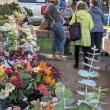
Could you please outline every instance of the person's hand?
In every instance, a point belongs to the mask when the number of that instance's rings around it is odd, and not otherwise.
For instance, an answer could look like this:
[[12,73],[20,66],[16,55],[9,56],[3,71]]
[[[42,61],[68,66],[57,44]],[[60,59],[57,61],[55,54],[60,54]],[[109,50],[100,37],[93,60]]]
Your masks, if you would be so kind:
[[67,20],[71,17],[69,16],[65,16],[64,19]]
[[53,27],[55,25],[55,21],[54,19],[51,23],[51,27]]

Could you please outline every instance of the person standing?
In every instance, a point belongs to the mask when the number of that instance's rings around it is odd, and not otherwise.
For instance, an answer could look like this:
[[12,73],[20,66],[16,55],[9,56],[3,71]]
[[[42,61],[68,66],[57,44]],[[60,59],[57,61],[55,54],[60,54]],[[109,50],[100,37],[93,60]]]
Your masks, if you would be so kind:
[[65,14],[66,6],[66,0],[59,0],[59,10],[62,10]]
[[78,23],[79,22],[80,22],[81,28],[81,39],[76,41],[73,41],[73,42],[75,46],[75,54],[74,52],[75,56],[75,61],[74,68],[78,68],[79,66],[79,55],[80,47],[83,47],[84,57],[84,62],[87,63],[86,55],[87,56],[88,56],[87,52],[89,51],[91,44],[90,30],[92,29],[94,25],[91,15],[88,13],[87,8],[87,4],[85,2],[81,1],[77,2],[76,6],[76,10],[72,17],[72,18],[69,24],[72,25],[74,22],[75,24],[76,18]]
[[96,48],[99,50],[96,52],[100,53],[100,48],[103,35],[104,30],[103,26],[104,20],[104,14],[102,10],[98,7],[97,2],[96,0],[90,0],[89,3],[90,3],[90,7],[89,12],[91,15],[94,23],[94,27],[91,31],[91,46],[94,47],[92,46],[96,45]]
[[[72,1],[70,0],[66,0],[66,9],[64,17],[65,22],[64,25],[65,27],[66,25],[68,30],[69,23],[72,17],[73,13],[72,5]],[[64,54],[67,55],[71,55],[70,50],[70,40],[67,36],[64,47]]]
[[52,30],[54,35],[52,47],[53,57],[55,59],[57,59],[57,52],[59,56],[58,59],[63,59],[64,45],[65,40],[64,37],[64,31],[62,21],[58,11],[56,7],[57,0],[48,0],[48,3],[45,14],[45,19],[49,22],[51,29]]

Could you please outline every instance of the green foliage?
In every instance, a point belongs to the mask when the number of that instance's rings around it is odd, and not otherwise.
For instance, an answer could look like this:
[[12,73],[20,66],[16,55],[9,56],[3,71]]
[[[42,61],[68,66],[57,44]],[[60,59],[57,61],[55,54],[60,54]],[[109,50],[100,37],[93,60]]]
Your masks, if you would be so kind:
[[42,75],[38,75],[36,79],[36,83],[40,83],[42,77],[40,76]]
[[29,84],[31,79],[31,75],[27,72],[28,71],[22,70],[20,74],[23,79],[24,84],[24,88],[26,88]]
[[82,102],[79,107],[79,110],[93,110],[93,108],[89,105],[85,103]]
[[52,38],[40,38],[39,36],[38,40],[38,44],[40,47],[40,51],[46,53],[51,53],[51,50],[52,46],[51,48],[52,44]]
[[41,101],[37,100],[34,108],[32,109],[35,110],[40,110],[40,102]]
[[71,91],[66,88],[65,87],[63,84],[57,84],[56,86],[56,90],[55,91],[56,95],[60,101],[56,104],[54,110],[64,110],[65,105],[66,106],[69,106],[69,108],[71,104],[74,103],[74,97]]
[[24,8],[26,11],[28,16],[33,16],[32,10],[25,7]]
[[[10,4],[0,5],[0,26],[4,25],[3,24],[8,22],[8,16],[13,15],[17,18],[18,18],[23,14],[25,10],[22,9],[19,5],[20,4],[14,3]],[[30,13],[31,13],[31,12],[30,11]]]
[[[86,87],[84,92],[80,91],[78,93],[83,96],[84,96],[84,99],[86,100],[78,100],[78,102],[79,110],[100,110],[102,109],[98,106],[100,102],[101,98],[103,98],[105,95],[105,93],[102,93],[108,89],[103,89],[103,91],[101,87],[97,88],[94,86],[96,86],[96,82],[92,80],[89,79],[93,77],[93,76],[95,77],[99,76],[98,73],[99,72],[93,71],[91,70],[94,69],[99,69],[99,67],[94,66],[94,62],[98,60],[93,59],[98,55],[101,55],[98,53],[96,53],[97,49],[96,50],[96,46],[95,46],[91,48],[93,51],[93,53],[87,53],[89,54],[93,57],[88,58],[90,57],[86,57],[87,60],[89,60],[89,63],[82,63],[86,66],[89,67],[89,71],[81,70],[79,71],[79,75],[82,77],[84,77],[88,79],[83,79],[80,81],[78,82],[81,84],[85,85]],[[88,89],[89,87],[93,87],[91,88],[96,90],[93,92],[89,92]],[[92,77],[91,76],[92,73]]]
[[0,15],[4,15],[2,16],[7,15],[13,15],[13,12],[16,11],[20,13],[22,13],[22,9],[20,8],[19,4],[15,3],[10,4],[0,5]]

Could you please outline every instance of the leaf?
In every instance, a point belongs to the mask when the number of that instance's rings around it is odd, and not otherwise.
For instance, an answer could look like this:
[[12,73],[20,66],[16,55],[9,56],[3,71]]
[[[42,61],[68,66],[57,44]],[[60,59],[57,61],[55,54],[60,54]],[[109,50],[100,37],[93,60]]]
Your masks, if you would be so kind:
[[94,71],[93,70],[90,74],[90,77],[99,77],[99,76],[98,72]]
[[85,77],[89,77],[89,72],[86,70],[81,70],[78,72],[80,76]]
[[93,110],[93,108],[89,105],[86,103],[82,102],[79,107],[79,110]]
[[87,94],[93,93],[94,92],[90,92],[86,93],[85,91],[77,91],[78,94],[85,96]]
[[103,110],[101,106],[98,105],[96,108],[96,110]]
[[94,92],[92,93],[85,94],[86,100],[90,101],[94,99],[98,99],[98,95],[100,94]]
[[29,84],[31,82],[27,79],[23,80],[24,84],[23,82],[23,88],[26,88]]
[[66,88],[65,87],[63,84],[59,83],[57,83],[56,86],[56,90],[55,91],[56,95],[59,99],[60,100],[55,106],[54,110],[64,110],[64,107],[70,107],[71,105],[74,101],[74,97],[72,92]]
[[57,86],[55,91],[56,95],[59,99],[68,98],[72,98],[73,97],[73,93],[69,90],[64,87],[65,86],[60,87],[62,86]]
[[54,108],[54,110],[64,110],[64,101],[62,100],[56,104]]
[[88,80],[82,79],[83,80],[79,81],[79,83],[85,85],[86,86],[95,87],[96,86],[96,82],[92,80]]
[[36,83],[39,83],[41,80],[41,75],[38,75],[36,79]]
[[[90,103],[94,103],[92,104],[97,103],[99,93],[93,92],[85,94],[86,100]],[[105,94],[101,93],[100,95],[100,99],[104,98]]]
[[95,69],[99,70],[101,68],[99,67],[95,67],[89,64],[83,62],[84,65],[93,69]]
[[87,60],[94,61],[98,62],[99,61],[92,58],[86,57],[85,57]]
[[32,109],[35,110],[40,110],[40,102],[41,101],[37,100],[34,108]]
[[69,109],[69,110],[75,107],[71,106],[74,101],[75,100],[71,98],[70,100],[70,98],[66,98],[64,103],[64,100],[59,101],[56,105],[55,104],[54,110],[64,110],[64,108],[68,107]]
[[32,77],[31,76],[27,71],[23,70],[23,72],[22,70],[20,74],[23,79],[31,79]]

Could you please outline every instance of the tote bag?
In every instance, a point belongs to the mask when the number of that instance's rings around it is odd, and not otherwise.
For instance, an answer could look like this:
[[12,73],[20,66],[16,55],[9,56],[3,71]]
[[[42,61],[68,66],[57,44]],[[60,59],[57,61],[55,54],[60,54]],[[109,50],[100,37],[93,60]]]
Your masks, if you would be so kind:
[[71,26],[70,24],[69,30],[70,38],[71,41],[76,41],[80,39],[81,39],[81,26],[80,22],[77,22],[76,12],[75,14],[75,24],[74,22]]

